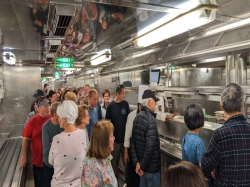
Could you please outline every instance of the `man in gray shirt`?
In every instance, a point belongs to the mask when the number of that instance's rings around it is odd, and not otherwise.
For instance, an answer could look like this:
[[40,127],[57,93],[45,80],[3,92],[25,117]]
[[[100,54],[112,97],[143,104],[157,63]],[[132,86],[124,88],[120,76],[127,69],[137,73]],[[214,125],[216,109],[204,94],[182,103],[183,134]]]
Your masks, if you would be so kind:
[[42,135],[43,153],[43,161],[44,165],[43,169],[44,173],[44,186],[49,187],[50,187],[50,183],[52,179],[54,172],[53,166],[49,164],[48,159],[49,153],[51,146],[52,141],[54,136],[61,133],[64,130],[60,128],[59,120],[58,122],[59,116],[56,114],[57,108],[60,104],[59,102],[54,102],[51,106],[51,112],[52,118],[45,123],[44,124],[42,128]]

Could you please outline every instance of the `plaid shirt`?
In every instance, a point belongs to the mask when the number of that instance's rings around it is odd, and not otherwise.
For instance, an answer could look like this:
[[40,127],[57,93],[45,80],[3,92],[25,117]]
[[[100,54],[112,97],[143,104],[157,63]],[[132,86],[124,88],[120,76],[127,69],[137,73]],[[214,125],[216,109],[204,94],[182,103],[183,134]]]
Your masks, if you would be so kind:
[[210,144],[207,152],[203,155],[201,163],[203,175],[207,178],[211,178],[211,173],[215,167],[216,168],[214,183],[215,181],[215,186],[221,186],[225,187],[236,186],[250,186],[250,126],[247,122],[246,118],[241,114],[232,117],[228,119],[222,127],[216,129],[210,141]]

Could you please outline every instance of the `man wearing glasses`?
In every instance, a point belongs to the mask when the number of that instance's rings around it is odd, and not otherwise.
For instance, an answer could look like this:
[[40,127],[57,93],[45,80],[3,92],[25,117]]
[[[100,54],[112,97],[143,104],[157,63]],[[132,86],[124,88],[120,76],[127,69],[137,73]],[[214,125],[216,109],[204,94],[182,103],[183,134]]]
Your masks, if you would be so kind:
[[35,116],[30,119],[25,127],[25,128],[22,135],[23,136],[22,145],[22,156],[19,161],[20,166],[25,166],[25,165],[27,161],[27,150],[29,143],[30,140],[31,142],[32,162],[35,187],[43,187],[43,180],[44,176],[43,171],[43,157],[42,136],[42,127],[45,122],[51,118],[50,108],[50,104],[46,97],[43,96],[38,99],[37,103],[39,108],[39,114]]

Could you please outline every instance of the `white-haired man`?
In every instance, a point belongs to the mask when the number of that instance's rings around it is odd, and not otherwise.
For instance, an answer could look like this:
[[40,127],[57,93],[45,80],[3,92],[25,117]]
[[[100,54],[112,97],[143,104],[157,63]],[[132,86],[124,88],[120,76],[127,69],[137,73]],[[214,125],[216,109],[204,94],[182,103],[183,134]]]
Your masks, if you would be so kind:
[[242,113],[244,109],[244,105],[245,95],[242,88],[238,85],[234,83],[231,83],[224,87],[221,96],[220,106],[224,113],[226,121],[223,126],[215,130],[211,138],[209,146],[207,152],[203,156],[201,162],[201,168],[203,173],[206,178],[214,178],[214,186],[218,187],[241,186],[249,186],[250,184],[250,126],[246,119]]
[[140,177],[140,187],[160,187],[160,162],[161,164],[160,155],[160,146],[158,133],[155,119],[156,115],[154,112],[156,103],[159,100],[151,90],[145,90],[142,96],[142,106],[141,110],[134,119],[132,132],[132,136],[130,144],[132,159],[133,162],[136,167],[136,172]]

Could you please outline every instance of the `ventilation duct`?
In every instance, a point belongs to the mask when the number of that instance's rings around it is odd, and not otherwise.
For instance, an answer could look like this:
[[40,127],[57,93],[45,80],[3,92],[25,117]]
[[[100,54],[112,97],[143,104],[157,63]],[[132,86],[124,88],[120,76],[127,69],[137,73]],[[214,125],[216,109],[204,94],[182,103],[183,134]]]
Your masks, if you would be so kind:
[[76,8],[75,6],[68,6],[56,5],[54,15],[52,21],[52,26],[53,34],[56,36],[64,36],[67,29],[71,21],[74,17],[75,16]]
[[46,54],[45,63],[52,63],[53,62],[55,57],[54,56],[53,54]]
[[56,53],[56,52],[58,48],[61,44],[61,40],[49,40],[48,45],[48,52],[51,53]]

